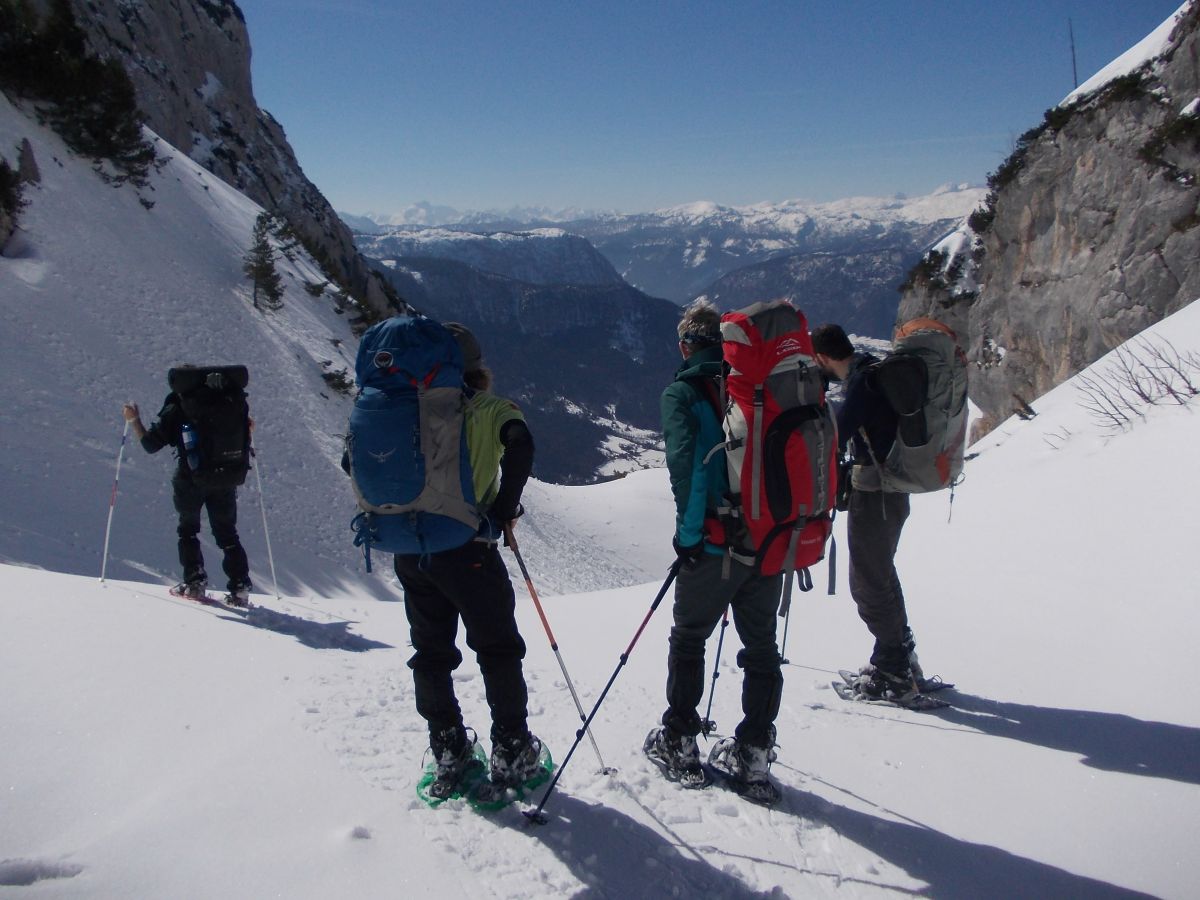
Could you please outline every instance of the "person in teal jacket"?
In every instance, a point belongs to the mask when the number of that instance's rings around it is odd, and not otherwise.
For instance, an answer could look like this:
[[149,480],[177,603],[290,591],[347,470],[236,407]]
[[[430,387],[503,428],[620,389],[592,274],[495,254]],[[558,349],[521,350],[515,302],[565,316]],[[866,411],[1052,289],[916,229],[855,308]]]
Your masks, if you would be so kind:
[[677,514],[673,545],[681,563],[676,580],[668,659],[667,709],[646,740],[645,751],[663,766],[668,776],[688,787],[703,787],[709,782],[700,761],[696,737],[704,726],[698,711],[705,684],[704,646],[729,607],[743,647],[736,660],[743,670],[742,699],[743,718],[735,730],[736,754],[742,780],[765,802],[777,797],[777,790],[768,780],[769,763],[774,759],[775,719],[779,710],[783,681],[776,637],[776,617],[782,589],[782,575],[763,576],[754,564],[753,553],[726,546],[717,512],[728,503],[729,482],[725,455],[719,379],[723,367],[719,311],[708,301],[699,301],[686,308],[677,330],[682,361],[673,381],[662,393],[661,410],[667,464]]

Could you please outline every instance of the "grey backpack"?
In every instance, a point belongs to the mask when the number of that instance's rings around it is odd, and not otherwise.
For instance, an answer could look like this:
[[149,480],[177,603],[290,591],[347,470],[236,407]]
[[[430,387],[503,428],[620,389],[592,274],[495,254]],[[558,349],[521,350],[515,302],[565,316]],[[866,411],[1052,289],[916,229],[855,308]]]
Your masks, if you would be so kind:
[[886,399],[899,418],[896,439],[886,459],[878,462],[883,491],[911,493],[931,492],[954,486],[963,469],[968,414],[967,393],[967,362],[953,331],[942,323],[931,318],[918,318],[904,324],[897,331],[892,353],[872,368],[871,383]]

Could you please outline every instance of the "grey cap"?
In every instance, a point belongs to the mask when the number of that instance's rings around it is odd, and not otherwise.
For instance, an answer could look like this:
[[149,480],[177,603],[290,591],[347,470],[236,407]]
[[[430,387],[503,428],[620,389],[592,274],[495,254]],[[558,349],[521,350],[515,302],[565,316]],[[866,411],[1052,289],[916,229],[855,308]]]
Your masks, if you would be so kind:
[[479,370],[483,365],[483,356],[481,347],[475,336],[465,325],[455,322],[446,322],[445,327],[455,336],[464,360],[464,369],[468,372]]

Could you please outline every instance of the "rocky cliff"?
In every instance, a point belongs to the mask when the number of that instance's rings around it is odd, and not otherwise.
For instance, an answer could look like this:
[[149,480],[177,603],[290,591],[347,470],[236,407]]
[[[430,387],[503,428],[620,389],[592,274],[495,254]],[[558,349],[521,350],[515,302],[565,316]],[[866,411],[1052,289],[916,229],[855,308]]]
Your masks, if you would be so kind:
[[1160,30],[1157,44],[1116,71],[1115,77],[1071,97],[1046,113],[1044,122],[1021,137],[1013,154],[990,178],[987,204],[970,219],[975,230],[942,255],[928,258],[914,272],[900,304],[900,320],[930,313],[956,327],[975,366],[970,395],[985,413],[984,429],[991,429],[1026,401],[1034,400],[1131,336],[1200,297],[1200,123],[1199,5],[1193,3]]
[[[375,313],[385,313],[390,307],[389,291],[356,250],[351,234],[317,188],[305,177],[280,124],[257,105],[252,90],[250,66],[251,48],[242,12],[233,0],[123,0],[119,3],[90,0],[68,0],[78,23],[85,31],[91,51],[102,57],[119,59],[134,83],[138,104],[147,125],[161,137],[268,210],[285,219],[329,272]],[[34,7],[47,10],[52,0],[35,0]]]

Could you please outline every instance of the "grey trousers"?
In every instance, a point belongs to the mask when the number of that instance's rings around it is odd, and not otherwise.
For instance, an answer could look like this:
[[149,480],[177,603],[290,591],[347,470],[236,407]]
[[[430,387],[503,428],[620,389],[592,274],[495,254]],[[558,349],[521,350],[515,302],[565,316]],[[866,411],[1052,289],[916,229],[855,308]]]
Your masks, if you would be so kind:
[[902,493],[854,490],[850,497],[848,517],[849,577],[850,588],[859,616],[876,640],[870,661],[872,665],[890,672],[899,672],[907,667],[908,651],[904,644],[908,622],[903,591],[894,562],[902,530],[910,510],[909,495]]
[[700,732],[702,724],[697,710],[705,688],[705,644],[721,620],[727,605],[732,609],[733,622],[743,645],[736,662],[743,669],[742,698],[743,718],[735,733],[739,741],[754,746],[769,746],[771,728],[779,710],[783,681],[776,639],[776,624],[783,575],[764,577],[751,567],[734,562],[728,580],[721,577],[723,557],[705,553],[698,561],[681,566],[676,581],[674,604],[674,621],[669,640],[667,692],[668,708],[662,717],[662,723],[678,733],[694,736]]

